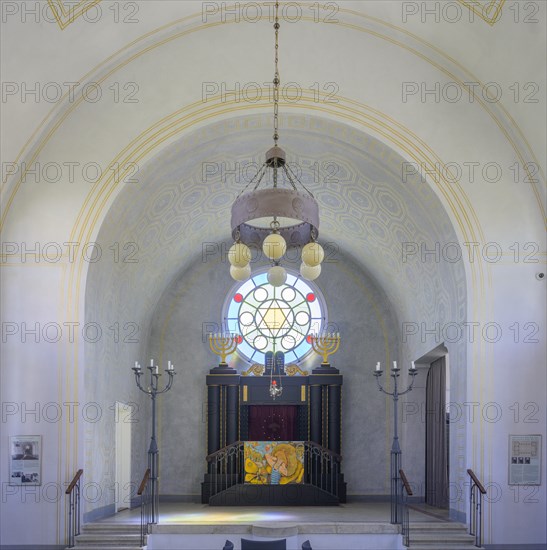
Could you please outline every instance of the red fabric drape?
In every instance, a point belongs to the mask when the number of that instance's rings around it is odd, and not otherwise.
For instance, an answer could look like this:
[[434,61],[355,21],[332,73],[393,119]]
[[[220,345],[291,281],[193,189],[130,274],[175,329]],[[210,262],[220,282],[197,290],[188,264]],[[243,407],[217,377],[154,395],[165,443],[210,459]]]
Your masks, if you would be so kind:
[[265,405],[251,405],[249,408],[249,441],[291,441],[295,440],[296,434],[297,406],[293,405],[277,405],[273,406]]

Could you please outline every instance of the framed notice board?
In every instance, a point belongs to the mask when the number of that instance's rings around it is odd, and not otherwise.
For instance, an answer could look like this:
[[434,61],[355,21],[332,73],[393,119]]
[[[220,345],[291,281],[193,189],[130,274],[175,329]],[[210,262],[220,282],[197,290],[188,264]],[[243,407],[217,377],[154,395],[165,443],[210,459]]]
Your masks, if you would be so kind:
[[509,485],[541,485],[541,435],[509,435]]

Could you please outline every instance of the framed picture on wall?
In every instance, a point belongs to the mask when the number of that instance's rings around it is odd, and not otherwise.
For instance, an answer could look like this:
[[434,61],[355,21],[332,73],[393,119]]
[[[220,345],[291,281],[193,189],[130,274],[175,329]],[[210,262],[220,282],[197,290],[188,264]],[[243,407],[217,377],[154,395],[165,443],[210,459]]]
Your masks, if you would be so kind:
[[9,485],[15,485],[27,486],[34,485],[41,485],[42,440],[42,436],[37,435],[23,436],[10,436],[9,447],[10,456],[9,465]]
[[541,485],[541,435],[509,435],[509,485]]

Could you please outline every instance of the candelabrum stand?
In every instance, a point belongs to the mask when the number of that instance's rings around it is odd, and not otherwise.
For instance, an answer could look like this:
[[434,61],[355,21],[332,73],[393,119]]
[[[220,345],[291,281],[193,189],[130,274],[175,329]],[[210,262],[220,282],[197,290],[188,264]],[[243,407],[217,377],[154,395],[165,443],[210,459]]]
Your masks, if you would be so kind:
[[413,361],[412,366],[409,370],[409,374],[412,378],[410,383],[404,391],[398,391],[398,379],[400,370],[394,360],[391,375],[394,381],[394,387],[392,392],[386,391],[381,385],[379,379],[383,372],[380,367],[380,363],[377,363],[374,373],[379,390],[393,398],[393,411],[394,433],[390,457],[391,501],[391,524],[397,524],[402,522],[402,514],[399,509],[399,505],[402,495],[399,473],[401,466],[401,450],[398,435],[398,397],[411,391],[417,371]]
[[159,515],[159,489],[158,485],[159,469],[159,452],[156,439],[156,398],[157,396],[170,390],[172,386],[175,373],[173,364],[169,360],[167,369],[164,371],[168,374],[169,379],[166,385],[163,389],[159,390],[159,379],[161,375],[159,372],[159,368],[151,359],[151,365],[147,368],[150,372],[150,385],[145,389],[141,383],[141,377],[144,373],[137,361],[132,369],[135,374],[136,383],[138,388],[145,393],[150,396],[152,403],[152,432],[150,444],[148,452],[148,467],[150,471],[151,519],[150,523],[158,523]]
[[238,372],[229,366],[226,361],[226,357],[234,353],[238,345],[242,342],[242,338],[240,335],[226,334],[221,333],[215,334],[210,333],[208,340],[211,351],[219,356],[221,360],[218,366],[210,371],[211,374],[235,374]]
[[320,367],[313,370],[313,374],[338,374],[339,370],[331,366],[328,360],[329,356],[337,352],[340,345],[340,333],[326,333],[322,335],[311,336],[310,341],[313,351],[322,356],[323,360]]

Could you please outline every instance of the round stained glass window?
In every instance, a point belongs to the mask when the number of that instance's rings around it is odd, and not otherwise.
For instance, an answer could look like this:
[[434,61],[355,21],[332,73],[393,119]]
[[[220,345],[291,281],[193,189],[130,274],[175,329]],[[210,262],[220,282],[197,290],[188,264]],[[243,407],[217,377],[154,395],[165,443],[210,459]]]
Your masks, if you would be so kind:
[[321,333],[326,321],[326,311],[318,289],[288,269],[286,284],[275,288],[267,282],[267,271],[255,275],[233,289],[227,301],[224,312],[224,323],[228,332],[242,335],[242,341],[238,346],[237,351],[245,359],[254,363],[265,364],[265,352],[284,351],[286,364],[299,361],[312,350],[308,335]]

